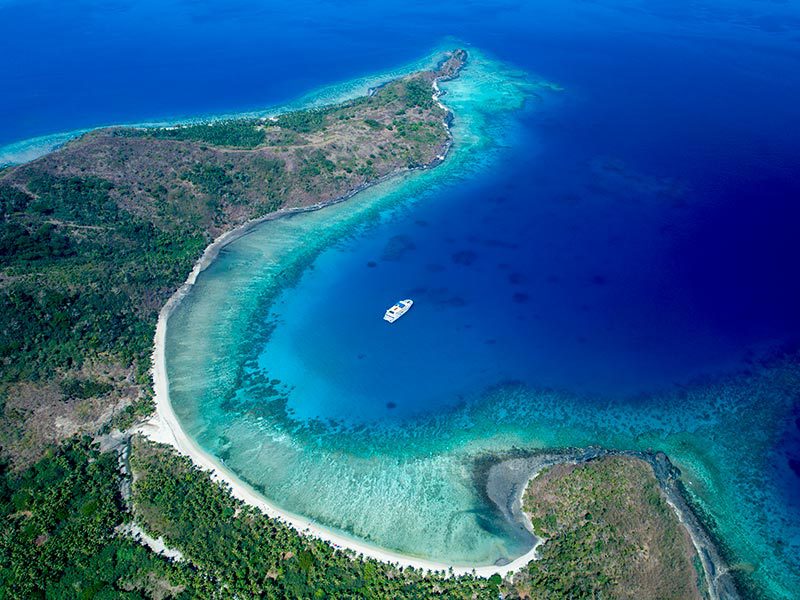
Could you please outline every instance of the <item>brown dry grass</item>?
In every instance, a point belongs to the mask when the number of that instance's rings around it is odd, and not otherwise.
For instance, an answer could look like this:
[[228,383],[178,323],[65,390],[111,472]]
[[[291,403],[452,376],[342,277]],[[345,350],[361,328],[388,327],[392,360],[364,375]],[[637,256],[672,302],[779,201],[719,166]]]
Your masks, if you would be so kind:
[[667,503],[650,466],[644,461],[628,457],[608,457],[578,465],[559,464],[532,480],[525,494],[524,505],[538,534],[546,537],[541,560],[533,563],[514,582],[516,593],[523,598],[587,598],[598,597],[637,600],[655,599],[672,600],[701,598],[697,585],[698,576],[693,563],[695,551],[684,529]]
[[[36,461],[48,447],[52,447],[71,436],[85,434],[94,435],[117,414],[136,400],[141,391],[132,381],[132,369],[124,369],[115,364],[94,361],[86,364],[79,370],[65,371],[46,381],[25,381],[9,384],[1,392],[5,401],[3,417],[0,421],[0,452],[12,459],[15,469],[22,469]],[[108,384],[112,389],[99,397],[83,398],[66,397],[59,383],[69,378],[98,381]]]

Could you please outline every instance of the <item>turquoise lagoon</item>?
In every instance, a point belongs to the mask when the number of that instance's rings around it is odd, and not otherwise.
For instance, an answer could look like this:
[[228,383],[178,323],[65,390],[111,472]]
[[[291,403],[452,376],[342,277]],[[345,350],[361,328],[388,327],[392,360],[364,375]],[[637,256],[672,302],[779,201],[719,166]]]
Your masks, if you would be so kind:
[[[558,146],[552,124],[570,118],[570,93],[472,49],[470,62],[460,79],[443,84],[446,104],[454,110],[454,147],[444,164],[432,170],[413,172],[374,187],[341,204],[264,223],[225,248],[169,319],[166,360],[173,406],[183,427],[201,446],[276,505],[335,530],[405,554],[462,565],[486,565],[511,560],[530,549],[530,535],[503,519],[482,492],[478,463],[513,451],[591,445],[666,452],[683,472],[687,488],[747,576],[774,597],[788,597],[799,582],[800,535],[795,501],[785,486],[783,443],[791,438],[800,372],[796,355],[784,342],[785,321],[765,319],[732,334],[704,312],[690,269],[681,268],[709,208],[673,179],[643,173],[612,159],[592,158],[581,194],[563,190],[570,175],[553,167],[574,149]],[[411,312],[392,326],[380,320],[384,309],[405,296],[416,299]]]

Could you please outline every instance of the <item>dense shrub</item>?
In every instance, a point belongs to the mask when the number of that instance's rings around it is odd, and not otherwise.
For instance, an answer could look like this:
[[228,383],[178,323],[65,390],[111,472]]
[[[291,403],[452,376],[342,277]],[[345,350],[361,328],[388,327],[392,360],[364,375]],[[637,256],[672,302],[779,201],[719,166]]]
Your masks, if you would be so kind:
[[265,135],[263,130],[259,127],[260,121],[256,119],[233,119],[231,120],[155,129],[137,130],[139,134],[161,139],[170,139],[188,141],[204,142],[213,145],[246,148],[255,148],[265,142]]

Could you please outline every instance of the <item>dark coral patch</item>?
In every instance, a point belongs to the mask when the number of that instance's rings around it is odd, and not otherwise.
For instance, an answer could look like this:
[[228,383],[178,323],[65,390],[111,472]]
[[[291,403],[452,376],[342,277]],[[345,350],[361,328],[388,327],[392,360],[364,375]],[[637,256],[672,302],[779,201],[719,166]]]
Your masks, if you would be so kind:
[[570,206],[573,206],[577,204],[581,201],[581,197],[578,194],[572,193],[559,194],[561,195],[556,196],[556,199],[559,203]]
[[487,239],[480,242],[485,246],[493,248],[517,249],[519,248],[519,244],[502,240],[492,239]]
[[434,288],[429,291],[429,296],[432,302],[440,306],[451,307],[461,307],[466,305],[466,302],[463,297],[452,295],[447,288]]
[[414,250],[416,246],[409,235],[396,235],[389,240],[385,247],[382,255],[382,259],[388,261],[397,261],[403,258],[404,255],[410,251]]
[[466,305],[466,301],[462,298],[458,296],[454,296],[447,299],[443,304],[452,307],[462,307]]
[[470,250],[463,250],[453,254],[451,258],[454,263],[465,266],[469,266],[473,264],[477,258],[477,254]]

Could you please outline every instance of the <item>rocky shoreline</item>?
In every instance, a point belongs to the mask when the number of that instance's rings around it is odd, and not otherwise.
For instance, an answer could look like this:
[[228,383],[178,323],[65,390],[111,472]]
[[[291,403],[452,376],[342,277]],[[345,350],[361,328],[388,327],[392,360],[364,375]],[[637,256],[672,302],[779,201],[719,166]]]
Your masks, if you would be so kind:
[[712,537],[691,508],[681,489],[680,472],[663,452],[652,452],[612,450],[598,447],[556,450],[529,451],[517,450],[503,456],[488,456],[480,458],[475,465],[475,479],[479,489],[505,519],[528,534],[534,545],[542,542],[533,533],[528,516],[522,511],[522,498],[529,482],[545,468],[564,463],[579,464],[606,457],[621,456],[636,458],[647,462],[652,468],[655,476],[668,502],[691,539],[703,567],[708,596],[712,600],[737,600],[741,598],[730,571]]

